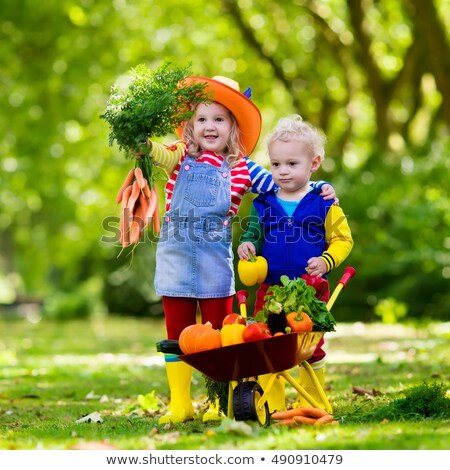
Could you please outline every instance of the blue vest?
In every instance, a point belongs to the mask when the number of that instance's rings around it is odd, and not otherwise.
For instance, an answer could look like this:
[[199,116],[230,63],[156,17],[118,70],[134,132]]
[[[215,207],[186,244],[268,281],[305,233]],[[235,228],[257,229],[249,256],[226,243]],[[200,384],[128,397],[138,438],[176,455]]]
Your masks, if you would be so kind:
[[275,192],[266,193],[258,196],[253,202],[259,217],[259,221],[263,228],[264,240],[262,255],[268,260],[268,275],[265,282],[271,284],[280,284],[280,275],[286,275],[291,279],[298,277],[306,273],[307,261],[312,257],[318,257],[326,250],[325,221],[328,211],[334,201],[330,200],[326,201],[320,195],[320,188],[311,191],[300,201],[292,216],[288,216],[277,200]]

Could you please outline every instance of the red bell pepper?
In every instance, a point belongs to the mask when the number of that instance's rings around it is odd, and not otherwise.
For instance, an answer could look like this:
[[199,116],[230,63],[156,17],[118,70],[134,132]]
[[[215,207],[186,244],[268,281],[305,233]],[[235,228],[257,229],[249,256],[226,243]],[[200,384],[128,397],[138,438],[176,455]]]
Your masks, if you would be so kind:
[[329,297],[329,288],[328,281],[321,277],[312,276],[308,274],[305,274],[300,277],[305,280],[306,284],[313,287],[316,292],[316,298],[321,299],[319,300],[327,301]]

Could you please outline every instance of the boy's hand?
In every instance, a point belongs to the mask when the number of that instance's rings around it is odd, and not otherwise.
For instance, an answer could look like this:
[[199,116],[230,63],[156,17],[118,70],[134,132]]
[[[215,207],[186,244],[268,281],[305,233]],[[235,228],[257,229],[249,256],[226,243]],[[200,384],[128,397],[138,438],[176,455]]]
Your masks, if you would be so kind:
[[308,267],[306,268],[307,272],[310,276],[322,277],[327,271],[327,267],[325,262],[321,258],[315,257],[308,259]]
[[326,200],[330,200],[334,199],[334,203],[335,205],[339,205],[339,200],[336,196],[336,194],[333,186],[329,184],[325,184],[321,186],[321,191],[320,196],[321,196]]
[[250,242],[244,242],[238,247],[237,252],[238,255],[241,260],[244,259],[248,260],[249,258],[249,251],[251,251],[253,255],[257,256],[256,255],[256,250],[254,244]]

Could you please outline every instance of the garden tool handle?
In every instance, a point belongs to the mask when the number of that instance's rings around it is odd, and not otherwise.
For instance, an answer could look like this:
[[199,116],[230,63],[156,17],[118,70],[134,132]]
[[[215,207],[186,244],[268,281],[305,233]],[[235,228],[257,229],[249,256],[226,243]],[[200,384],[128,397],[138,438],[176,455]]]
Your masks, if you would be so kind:
[[339,280],[335,289],[333,293],[326,306],[329,311],[330,311],[336,300],[338,296],[341,291],[347,284],[350,279],[355,276],[356,272],[356,270],[352,267],[349,267],[345,268],[344,273],[340,280]]
[[247,317],[247,304],[248,292],[244,290],[239,290],[236,294],[236,296],[238,303],[240,311],[241,316],[246,319]]
[[346,287],[347,284],[350,279],[355,276],[356,272],[356,270],[352,267],[350,266],[345,268],[344,273],[340,280],[339,279],[338,284],[342,284],[344,289],[345,286]]

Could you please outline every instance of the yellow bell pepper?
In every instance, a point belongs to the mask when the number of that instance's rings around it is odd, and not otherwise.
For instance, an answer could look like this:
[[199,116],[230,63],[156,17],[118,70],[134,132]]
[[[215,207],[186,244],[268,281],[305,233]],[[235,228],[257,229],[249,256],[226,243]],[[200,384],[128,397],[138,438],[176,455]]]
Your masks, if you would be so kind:
[[221,338],[222,346],[226,346],[243,343],[244,341],[243,336],[243,332],[245,329],[246,325],[235,323],[233,324],[227,324],[222,327],[221,332]]
[[262,283],[267,276],[268,270],[268,266],[267,261],[264,257],[260,256],[254,256],[250,251],[249,253],[250,259],[248,260],[243,259],[238,262],[238,271],[239,277],[242,283],[247,286],[252,286],[258,283]]

